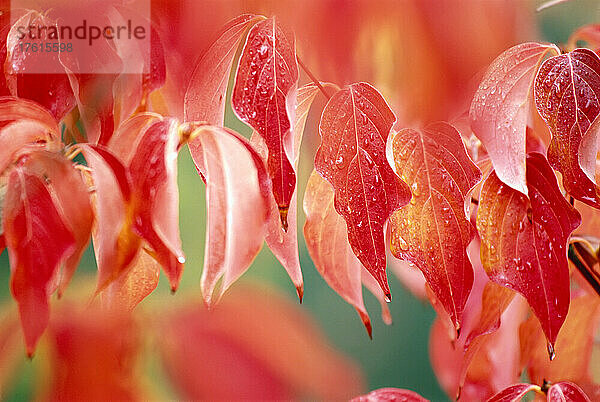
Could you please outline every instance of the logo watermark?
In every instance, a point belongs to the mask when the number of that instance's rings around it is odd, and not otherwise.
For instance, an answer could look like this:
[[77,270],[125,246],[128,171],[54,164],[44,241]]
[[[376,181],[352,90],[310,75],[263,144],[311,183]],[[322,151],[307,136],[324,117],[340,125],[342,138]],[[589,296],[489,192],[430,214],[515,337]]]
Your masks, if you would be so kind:
[[82,74],[93,74],[148,73],[150,66],[151,33],[150,14],[150,0],[113,1],[109,0],[79,0],[75,2],[71,0],[11,0],[11,27],[7,42],[7,49],[11,57],[13,71],[27,73],[64,73],[66,68],[70,72]]

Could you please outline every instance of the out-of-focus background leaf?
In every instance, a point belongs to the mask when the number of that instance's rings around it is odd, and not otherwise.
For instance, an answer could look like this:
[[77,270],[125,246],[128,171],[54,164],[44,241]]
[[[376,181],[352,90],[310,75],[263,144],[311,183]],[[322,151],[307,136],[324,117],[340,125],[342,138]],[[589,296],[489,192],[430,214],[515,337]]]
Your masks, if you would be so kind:
[[[389,276],[393,299],[391,306],[393,325],[387,327],[381,320],[379,303],[369,292],[365,292],[365,301],[373,322],[373,340],[369,339],[355,311],[327,286],[316,270],[307,252],[301,232],[304,221],[303,213],[299,213],[300,260],[305,280],[305,294],[302,308],[315,318],[331,342],[342,352],[356,361],[364,372],[369,390],[384,387],[395,387],[411,389],[434,401],[448,399],[440,388],[430,366],[428,355],[429,330],[435,315],[433,309],[408,293],[390,272]],[[197,175],[187,149],[183,149],[179,158],[180,226],[187,262],[179,291],[171,297],[167,279],[161,274],[160,286],[139,308],[143,311],[152,311],[152,306],[157,304],[180,303],[188,298],[198,299],[200,277],[204,251],[205,216],[204,185]],[[542,2],[522,1],[520,5],[531,14],[525,12],[521,22],[517,20],[515,29],[525,33],[517,36],[523,41],[540,39],[564,44],[570,33],[579,26],[596,22],[600,16],[600,6],[596,0],[573,0],[533,15],[534,8]],[[278,288],[293,300],[297,300],[295,290],[283,268],[265,246],[242,281],[260,281]],[[8,401],[30,400],[34,395],[36,384],[40,384],[45,362],[35,359],[23,362],[14,373],[12,387],[1,395]],[[410,64],[412,60],[388,58],[384,42],[382,61],[363,61],[366,65],[355,69],[352,81],[369,80],[355,71],[380,71],[379,75],[373,74],[375,81],[380,78],[384,94],[395,99],[396,93],[391,84],[405,85],[401,77],[388,76],[385,69],[374,68],[370,63],[402,60]],[[311,116],[305,136],[307,142],[303,145],[299,173],[300,194],[302,194],[312,167],[311,163],[318,140],[318,134],[314,132],[315,116]],[[156,357],[150,356],[144,359],[146,371],[162,394],[173,397],[172,388],[166,381]],[[15,304],[10,298],[8,257],[6,251],[0,258],[0,302],[7,308],[15,309]],[[224,7],[231,6],[225,13],[232,16],[246,11],[267,12],[273,5],[268,1],[263,9],[253,9],[258,2],[223,1]],[[93,275],[96,269],[93,252],[90,246],[83,258],[75,279]],[[249,137],[250,130],[235,118],[229,107],[226,113],[226,125]],[[379,2],[366,0],[350,3],[373,8],[375,14]],[[490,35],[489,26],[475,26],[475,34]],[[370,18],[359,19],[365,26],[363,31],[370,32],[378,27],[369,26]],[[300,56],[302,49],[302,31],[297,31]],[[66,292],[66,297],[78,291],[74,283]],[[460,7],[461,2],[445,2],[445,7]],[[526,26],[531,17],[537,26]],[[315,67],[316,71],[330,71],[326,68]],[[287,2],[282,2],[277,8],[285,8]],[[405,2],[400,0],[397,5],[401,9]],[[425,19],[418,22],[425,25],[430,22]],[[320,27],[321,32],[327,32],[327,27]],[[325,57],[320,63],[329,63]],[[387,7],[389,2],[381,1]],[[300,196],[298,204],[302,205]]]

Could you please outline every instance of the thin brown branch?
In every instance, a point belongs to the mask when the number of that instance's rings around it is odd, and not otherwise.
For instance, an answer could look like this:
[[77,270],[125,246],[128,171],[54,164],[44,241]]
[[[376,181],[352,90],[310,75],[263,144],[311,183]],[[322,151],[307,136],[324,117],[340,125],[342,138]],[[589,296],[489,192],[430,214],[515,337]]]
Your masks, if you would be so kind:
[[326,90],[320,82],[313,74],[310,70],[301,60],[299,56],[297,56],[297,60],[299,65],[309,77],[312,81],[319,89],[324,96],[329,100],[331,96]]

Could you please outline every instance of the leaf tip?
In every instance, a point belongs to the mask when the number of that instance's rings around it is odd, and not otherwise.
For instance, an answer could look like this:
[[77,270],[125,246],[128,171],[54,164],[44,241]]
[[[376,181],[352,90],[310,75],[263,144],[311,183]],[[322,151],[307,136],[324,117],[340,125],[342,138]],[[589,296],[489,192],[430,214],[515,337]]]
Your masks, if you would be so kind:
[[287,217],[289,208],[286,206],[279,206],[279,210],[281,223],[282,230],[287,233],[288,227],[288,222]]
[[556,355],[553,343],[549,342],[547,344],[547,350],[550,362],[551,361],[553,361],[556,356]]
[[299,303],[302,304],[303,300],[304,291],[304,287],[303,283],[301,284],[296,286],[297,294],[299,299]]
[[371,340],[373,339],[372,332],[372,326],[370,318],[366,311],[358,308],[356,308],[357,311],[365,328],[368,335]]

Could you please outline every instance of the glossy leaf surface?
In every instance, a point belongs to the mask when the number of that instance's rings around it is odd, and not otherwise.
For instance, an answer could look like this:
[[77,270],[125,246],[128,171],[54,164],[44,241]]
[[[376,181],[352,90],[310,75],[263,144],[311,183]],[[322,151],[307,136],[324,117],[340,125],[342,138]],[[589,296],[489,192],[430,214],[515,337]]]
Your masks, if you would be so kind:
[[561,53],[556,46],[542,43],[530,42],[517,45],[507,50],[495,59],[487,70],[471,103],[470,112],[471,128],[484,145],[493,163],[496,173],[502,182],[527,195],[525,171],[526,143],[526,129],[530,116],[532,104],[532,91],[534,76],[544,56],[550,52]]
[[[301,301],[303,293],[303,281],[299,258],[297,234],[297,193],[293,192],[287,217],[288,230],[282,231],[278,206],[274,198],[270,197],[270,215],[265,240],[270,249],[287,271],[295,286]],[[292,128],[293,138],[293,145],[291,152],[292,162],[297,170],[300,154],[300,149],[306,121],[311,106],[318,92],[316,85],[309,84],[298,89],[298,103],[295,110],[295,121]],[[267,165],[268,150],[264,139],[254,131],[250,141]]]
[[186,121],[203,121],[209,124],[220,126],[224,124],[225,106],[227,87],[235,56],[240,43],[250,27],[256,23],[260,18],[251,14],[245,14],[237,17],[227,23],[222,29],[217,38],[201,56],[190,79],[184,101],[184,115]]
[[132,182],[132,206],[136,215],[136,219],[133,225],[133,229],[138,235],[146,240],[155,253],[155,258],[159,261],[165,272],[173,291],[177,289],[182,273],[185,259],[181,246],[181,241],[179,231],[179,194],[177,184],[177,159],[179,139],[177,122],[173,119],[162,119],[148,125],[142,132],[134,154],[129,164],[129,171]]
[[386,157],[386,146],[391,129],[396,120],[395,116],[378,91],[367,83],[355,83],[339,91],[330,98],[322,114],[319,126],[321,141],[315,160],[315,169],[332,185],[335,192],[334,204],[336,210],[346,221],[349,242],[356,256],[379,283],[386,296],[390,297],[386,273],[385,237],[384,226],[390,215],[398,208],[408,203],[410,196],[410,190],[404,182],[400,181],[390,166]]
[[522,194],[502,183],[493,171],[489,176],[482,187],[477,218],[477,227],[482,240],[481,257],[485,269],[492,281],[521,293],[527,300],[540,321],[549,342],[554,344],[559,330],[566,317],[569,306],[569,275],[566,256],[567,239],[571,233],[580,223],[580,215],[564,198],[559,188],[553,172],[545,158],[541,154],[533,153],[527,156],[527,182],[530,201]]
[[[202,162],[196,166],[202,166],[201,174],[207,186],[207,230],[204,265],[201,281],[201,287],[205,302],[209,305],[217,301],[233,282],[243,274],[261,249],[269,215],[269,205],[270,191],[269,178],[260,155],[252,148],[247,140],[236,133],[227,129],[210,126],[202,126],[197,131],[195,140],[201,152],[194,157]],[[222,279],[219,290],[215,290],[219,279]]]
[[411,187],[412,197],[410,203],[394,213],[391,219],[391,251],[398,258],[412,262],[422,271],[430,287],[449,315],[456,328],[460,329],[462,313],[473,283],[473,268],[465,252],[476,231],[465,215],[465,205],[469,192],[480,181],[481,173],[469,158],[458,132],[454,127],[446,123],[434,123],[420,131],[404,129],[393,135],[390,145],[390,153],[395,163],[396,171]]
[[82,144],[81,149],[88,165],[92,170],[91,176],[95,190],[94,202],[97,225],[93,234],[94,250],[98,266],[98,279],[97,292],[102,290],[127,270],[137,253],[141,243],[140,237],[133,232],[132,228],[135,218],[135,211],[132,207],[131,200],[131,178],[127,169],[111,152],[101,146]]
[[[309,253],[318,271],[325,280],[342,298],[356,309],[371,337],[371,322],[363,301],[362,288],[364,279],[362,273],[364,268],[353,252],[348,241],[348,237],[344,220],[334,209],[334,193],[329,183],[314,170],[309,179],[304,197],[304,209],[307,217],[304,229],[304,235]],[[375,286],[374,293],[382,303],[384,321],[391,323],[391,317],[387,306],[383,299],[384,295],[380,288]]]
[[522,397],[526,394],[533,390],[539,390],[538,386],[530,384],[515,384],[501,391],[488,400],[487,402],[517,402],[521,401]]
[[548,389],[547,400],[549,402],[590,402],[590,400],[582,389],[576,384],[568,382],[560,382],[551,386],[549,390]]
[[[58,71],[62,70],[57,52],[27,52],[20,48],[23,44],[19,28],[30,26],[37,26],[56,27],[56,21],[35,11],[28,11],[14,23],[5,39],[8,46],[5,74],[8,86],[12,95],[31,100],[45,107],[56,120],[61,120],[75,105],[75,98],[66,72],[61,73],[41,73],[42,66],[47,71]],[[53,44],[58,42],[48,37],[48,33],[42,33],[37,42]]]
[[595,179],[595,163],[591,167],[586,164],[580,165],[580,161],[595,160],[597,149],[595,138],[582,141],[593,121],[600,114],[600,58],[593,52],[587,49],[577,49],[569,53],[553,57],[545,61],[540,68],[535,81],[534,93],[537,110],[548,126],[552,134],[552,140],[548,149],[548,160],[553,167],[562,173],[564,186],[569,194],[575,198],[596,207],[600,208]]
[[425,402],[429,401],[415,392],[409,390],[394,388],[382,388],[372,391],[365,395],[354,398],[350,401],[355,402],[390,402],[394,401],[413,402]]
[[239,118],[248,124],[262,136],[268,149],[267,168],[273,184],[272,191],[280,211],[282,227],[287,230],[287,216],[292,196],[295,192],[296,176],[292,163],[292,150],[293,142],[291,127],[294,121],[293,113],[296,100],[296,92],[298,77],[294,35],[286,30],[273,17],[256,24],[250,31],[239,61],[232,97],[233,109]]
[[44,180],[63,221],[74,236],[76,247],[73,253],[67,258],[61,271],[58,291],[59,297],[64,292],[78,266],[80,260],[89,243],[94,220],[89,191],[80,173],[72,162],[61,155],[45,151],[38,151],[27,155],[24,164],[29,172]]
[[48,324],[49,316],[49,306],[48,299],[52,290],[52,284],[60,265],[75,249],[75,239],[64,222],[42,180],[20,168],[11,173],[2,212],[2,223],[11,265],[11,292],[18,303],[28,356],[32,355],[38,340]]

